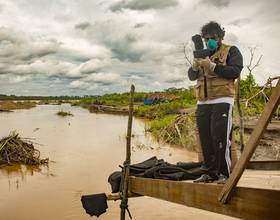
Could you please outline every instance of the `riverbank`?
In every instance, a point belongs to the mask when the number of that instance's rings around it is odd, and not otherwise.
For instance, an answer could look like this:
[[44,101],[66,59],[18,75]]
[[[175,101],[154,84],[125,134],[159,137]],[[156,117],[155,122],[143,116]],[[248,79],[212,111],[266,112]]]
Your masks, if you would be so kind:
[[[136,105],[134,111],[135,116],[146,120],[146,131],[151,132],[154,137],[159,141],[179,146],[193,151],[197,151],[197,138],[195,117],[196,101],[193,89],[173,89],[165,92],[166,96],[171,94],[175,98],[166,102],[161,101],[154,93],[146,94],[137,94]],[[250,80],[246,79],[241,81],[241,107],[243,111],[245,127],[244,141],[245,145],[248,140],[256,121],[263,111],[266,101],[260,96],[254,96],[254,100],[250,98],[258,91],[259,87]],[[123,94],[117,94],[107,95],[79,101],[78,105],[87,108],[91,111],[96,112],[119,114],[128,114],[127,103],[128,93]],[[280,120],[277,111],[274,115],[274,121],[269,126],[261,140],[258,149],[252,159],[267,159],[276,160],[280,158],[280,128],[274,129],[274,132],[270,132],[272,126]],[[237,144],[237,149],[240,153],[239,116],[237,109],[235,105],[233,114],[234,118],[234,125],[233,136],[234,140]],[[146,102],[147,97],[156,97],[156,102]],[[266,89],[266,97],[271,96],[271,89]],[[164,93],[160,94],[164,97]],[[255,121],[253,126],[252,121]]]
[[5,112],[12,112],[12,110],[21,109],[29,109],[34,107],[38,104],[36,102],[28,101],[14,101],[8,100],[10,101],[0,101],[0,111]]
[[[165,104],[170,106],[170,113],[163,113],[162,110],[168,108],[163,104],[150,106],[145,106],[137,105],[134,112],[136,117],[146,119],[146,124],[145,128],[146,132],[150,132],[158,141],[178,146],[193,151],[198,151],[197,147],[195,113],[195,106],[183,109],[171,109],[170,104]],[[254,160],[280,160],[280,121],[275,118],[271,122],[266,129],[257,149],[252,158]],[[97,105],[95,104],[88,107],[91,112],[114,114],[128,114],[128,108],[121,106],[109,106]],[[248,140],[257,122],[258,116],[249,116],[245,117],[245,128],[245,145]],[[238,154],[240,155],[239,139],[238,113],[234,113],[234,129],[233,134],[237,147]]]
[[[135,93],[134,98],[134,116],[138,118],[145,119],[146,123],[146,131],[151,133],[159,141],[175,145],[191,150],[196,150],[195,141],[195,129],[194,116],[196,101],[193,89],[177,89],[173,88],[159,93],[156,92],[152,93]],[[91,112],[99,113],[122,114],[128,114],[128,103],[129,95],[127,92],[122,94],[110,94],[93,98],[87,98],[75,103],[75,105],[80,106],[87,109]],[[154,99],[156,102],[152,103]]]
[[69,104],[73,104],[78,101],[76,100],[0,100],[0,112],[12,112],[13,110],[22,109],[29,109],[37,106],[38,105],[54,105]]

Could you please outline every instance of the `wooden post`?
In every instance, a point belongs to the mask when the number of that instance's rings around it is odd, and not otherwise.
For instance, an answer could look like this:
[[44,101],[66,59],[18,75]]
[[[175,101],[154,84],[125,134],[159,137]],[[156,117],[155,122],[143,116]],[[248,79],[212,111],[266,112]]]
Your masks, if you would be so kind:
[[124,165],[122,179],[120,196],[121,198],[121,205],[120,203],[121,213],[120,218],[121,220],[125,220],[125,213],[128,207],[128,192],[129,172],[129,168],[131,161],[131,133],[132,129],[133,111],[133,97],[135,88],[134,85],[131,85],[131,88],[129,100],[129,112],[128,123],[126,141],[126,159],[123,165]]
[[244,123],[243,112],[241,108],[240,101],[240,76],[237,81],[237,86],[236,97],[236,101],[239,117],[239,127],[240,141],[240,145],[241,153],[244,149]]
[[234,135],[232,135],[231,146],[231,171],[233,170],[238,160],[237,151],[237,143],[235,142]]
[[218,198],[222,203],[226,203],[228,199],[234,188],[238,182],[241,176],[248,164],[255,150],[259,143],[259,141],[263,133],[272,117],[273,114],[277,108],[280,102],[280,80],[278,80],[278,82],[272,93],[271,97],[266,105],[264,110],[256,125],[244,150],[240,158],[237,162],[233,171],[223,188]]

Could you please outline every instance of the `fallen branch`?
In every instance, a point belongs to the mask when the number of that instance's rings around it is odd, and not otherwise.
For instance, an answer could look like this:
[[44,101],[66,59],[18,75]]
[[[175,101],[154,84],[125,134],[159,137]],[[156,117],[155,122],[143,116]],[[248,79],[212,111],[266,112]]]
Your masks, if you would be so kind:
[[[245,106],[247,109],[249,101],[256,97],[260,94],[265,94],[264,91],[265,89],[273,87],[272,86],[272,82],[275,80],[280,79],[280,76],[276,76],[278,77],[268,78],[267,82],[266,82],[261,90],[249,98],[245,100]],[[268,100],[266,94],[265,96],[266,100]]]

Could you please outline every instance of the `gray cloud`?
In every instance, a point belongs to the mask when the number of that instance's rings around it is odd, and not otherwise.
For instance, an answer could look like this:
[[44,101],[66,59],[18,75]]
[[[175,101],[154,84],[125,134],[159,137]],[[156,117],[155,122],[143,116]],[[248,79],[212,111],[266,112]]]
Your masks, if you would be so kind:
[[115,3],[110,6],[110,10],[114,12],[116,11],[120,11],[122,9],[127,8],[125,9],[137,10],[141,11],[153,9],[165,9],[163,8],[173,7],[178,5],[178,1],[176,0],[152,0],[154,1],[148,0],[130,0],[128,1],[120,1]]
[[241,19],[236,19],[228,23],[230,25],[236,26],[238,27],[242,27],[242,26],[250,23],[251,21],[251,19],[247,18],[239,18]]
[[1,46],[0,55],[0,59],[13,59],[30,60],[36,58],[43,57],[47,55],[55,53],[59,49],[59,44],[57,41],[50,39],[42,39],[40,38],[34,39],[27,36],[23,33],[14,31],[14,30],[2,27],[0,27],[0,48]]
[[71,48],[67,47],[56,40],[52,39],[47,39],[40,37],[31,37],[24,33],[8,28],[0,27],[0,74],[9,76],[8,80],[12,83],[20,83],[24,81],[29,80],[35,75],[43,75],[47,77],[56,76],[67,78],[80,78],[88,74],[96,71],[107,66],[110,58],[107,49],[97,45],[90,45],[93,50],[89,50],[84,46],[79,45],[78,48],[73,47]]
[[128,77],[133,75],[137,76],[141,78],[144,78],[148,75],[152,73],[140,72],[128,72],[130,73],[125,73],[124,76]]
[[81,22],[83,23],[79,23],[75,25],[75,29],[79,29],[84,30],[90,27],[92,25],[88,22]]
[[137,37],[132,34],[127,34],[125,37],[117,40],[112,39],[112,41],[108,41],[106,42],[108,47],[112,50],[113,54],[113,58],[114,57],[122,61],[137,62],[139,62],[144,54],[140,52],[135,50],[134,51],[133,44],[137,42]]
[[200,3],[208,5],[214,6],[218,8],[227,7],[230,5],[230,0],[200,0]]
[[89,89],[93,87],[104,86],[108,86],[113,85],[118,83],[120,79],[120,77],[119,75],[115,73],[103,72],[97,72],[99,73],[94,73],[82,78],[75,80],[70,83],[70,88]]
[[134,28],[141,28],[145,26],[147,24],[145,23],[138,23],[134,25]]
[[163,79],[164,82],[169,83],[180,83],[186,80],[185,72],[180,69],[176,68],[170,68],[170,70],[165,72]]
[[2,4],[0,4],[0,13],[3,12],[4,8],[4,5]]

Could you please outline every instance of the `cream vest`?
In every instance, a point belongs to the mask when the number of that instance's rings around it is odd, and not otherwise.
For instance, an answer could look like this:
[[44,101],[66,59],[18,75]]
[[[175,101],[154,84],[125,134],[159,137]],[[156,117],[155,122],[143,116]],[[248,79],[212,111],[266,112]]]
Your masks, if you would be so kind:
[[[205,81],[204,78],[204,70],[200,68],[200,72],[199,74],[200,76],[197,81],[196,90],[196,96],[199,101],[202,101],[209,100],[221,97],[234,97],[235,93],[234,79],[227,79],[220,77],[215,73],[213,72],[209,72],[206,77]],[[226,62],[230,47],[232,47],[228,45],[222,44],[220,47],[210,58],[211,61],[221,65],[226,65]]]

